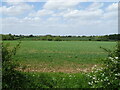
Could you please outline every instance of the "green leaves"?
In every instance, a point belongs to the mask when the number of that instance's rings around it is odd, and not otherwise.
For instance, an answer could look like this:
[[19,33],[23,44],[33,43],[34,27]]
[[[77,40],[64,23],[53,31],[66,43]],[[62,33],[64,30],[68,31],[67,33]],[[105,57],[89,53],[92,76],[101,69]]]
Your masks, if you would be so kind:
[[20,44],[20,41],[16,46],[11,49],[10,46],[10,44],[7,44],[3,43],[2,46],[2,76],[3,80],[2,78],[3,86],[3,88],[8,88],[13,87],[15,83],[17,83],[16,79],[17,80],[16,78],[19,76],[15,75],[19,73],[16,71],[15,72],[15,68],[19,66],[19,64],[15,62],[15,59],[14,61],[13,57],[16,53],[18,48],[19,48]]
[[[91,80],[88,84],[92,86],[94,88],[102,88],[100,87],[105,88],[120,88],[120,43],[119,41],[114,51],[112,51],[105,49],[104,50],[108,52],[108,59],[107,57],[104,61],[103,68],[101,69],[95,68],[92,74],[91,72],[89,76],[91,79]],[[96,79],[93,78],[98,78]]]

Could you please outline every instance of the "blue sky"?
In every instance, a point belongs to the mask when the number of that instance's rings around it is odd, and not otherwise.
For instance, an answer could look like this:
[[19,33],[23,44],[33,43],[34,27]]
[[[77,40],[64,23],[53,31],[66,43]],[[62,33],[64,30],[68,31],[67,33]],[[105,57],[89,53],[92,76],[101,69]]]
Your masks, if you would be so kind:
[[6,34],[10,33],[15,34],[19,34],[30,35],[28,34],[41,35],[51,34],[54,35],[101,35],[118,33],[118,12],[117,7],[118,9],[118,3],[114,2],[76,2],[72,1],[70,2],[66,2],[63,0],[60,2],[54,2],[50,0],[46,1],[48,2],[3,2],[1,7],[0,8],[0,18],[2,21],[2,33]]

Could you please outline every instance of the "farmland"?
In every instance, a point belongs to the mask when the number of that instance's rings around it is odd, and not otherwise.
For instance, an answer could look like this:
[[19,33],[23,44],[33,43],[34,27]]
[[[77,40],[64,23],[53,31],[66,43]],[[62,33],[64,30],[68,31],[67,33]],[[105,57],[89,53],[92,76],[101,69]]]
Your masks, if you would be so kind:
[[[103,60],[109,56],[107,56],[107,52],[100,48],[101,47],[112,50],[114,50],[117,43],[114,41],[115,42],[105,41],[21,41],[20,47],[14,57],[14,54],[15,48],[19,41],[2,41],[5,43],[10,43],[10,47],[9,44],[7,49],[3,48],[3,56],[5,60],[9,60],[9,55],[13,54],[12,62],[6,61],[4,61],[3,65],[4,69],[3,76],[3,87],[16,88],[66,88],[93,88],[93,87],[90,82],[92,81],[92,77],[89,77],[92,72],[93,72],[92,68],[96,66],[101,68],[103,63]],[[97,87],[100,87],[99,83]],[[95,76],[94,73],[93,76]],[[18,62],[19,64],[16,63]]]
[[[102,47],[113,50],[116,44],[115,42],[91,41],[22,41],[20,48],[17,52],[17,54],[14,58],[20,63],[21,67],[26,67],[25,71],[30,72],[58,72],[73,73],[77,73],[82,71],[85,72],[89,72],[93,66],[97,64],[99,67],[102,63],[102,58],[103,60],[106,56],[107,58],[107,53],[99,47]],[[11,46],[17,45],[18,41],[4,41],[7,43],[11,43]],[[19,68],[20,70],[22,69],[20,68]]]

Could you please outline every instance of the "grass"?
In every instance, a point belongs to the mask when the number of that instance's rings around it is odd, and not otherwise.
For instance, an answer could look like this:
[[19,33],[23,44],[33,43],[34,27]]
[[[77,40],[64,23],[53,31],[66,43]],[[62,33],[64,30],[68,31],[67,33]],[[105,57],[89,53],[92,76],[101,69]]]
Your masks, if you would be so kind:
[[67,73],[30,73],[24,72],[23,74],[24,76],[25,81],[26,79],[25,84],[26,84],[26,88],[84,88],[89,87],[87,88],[91,87],[88,85],[88,81],[90,80],[85,74],[79,73],[74,74],[72,73],[73,74]]
[[[83,71],[88,72],[86,71],[90,71],[92,67],[96,64],[100,65],[102,63],[102,59],[103,59],[108,56],[107,55],[106,52],[99,48],[102,47],[110,49],[114,49],[112,48],[117,44],[114,42],[106,42],[88,41],[59,41],[61,42],[55,41],[22,41],[21,46],[16,55],[15,58],[20,63],[22,67],[18,69],[25,68],[23,67],[24,65],[27,67],[25,71],[40,72],[60,72],[73,73],[77,73]],[[13,46],[18,42],[16,41],[4,41],[6,42],[10,42],[12,45]]]
[[[15,69],[17,70],[16,72],[11,74],[12,76],[7,76],[9,77],[8,79],[13,81],[7,82],[11,89],[12,88],[18,87],[21,88],[91,88],[91,86],[89,86],[88,82],[92,80],[87,75],[89,71],[90,73],[92,68],[96,63],[99,67],[102,63],[102,58],[103,60],[106,56],[107,58],[107,53],[101,49],[99,48],[102,47],[107,48],[112,50],[113,48],[116,44],[115,42],[103,42],[83,41],[63,41],[59,42],[51,41],[22,41],[21,46],[17,53],[17,54],[14,58],[20,63],[20,67]],[[18,41],[4,41],[7,43],[11,42],[11,47],[12,47],[18,43]],[[22,72],[19,72],[19,70],[22,70]]]

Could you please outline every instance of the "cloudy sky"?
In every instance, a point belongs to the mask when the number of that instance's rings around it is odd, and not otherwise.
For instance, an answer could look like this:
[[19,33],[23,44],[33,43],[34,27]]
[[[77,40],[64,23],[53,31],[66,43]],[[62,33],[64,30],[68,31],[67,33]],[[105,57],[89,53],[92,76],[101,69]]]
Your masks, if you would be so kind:
[[7,34],[11,33],[14,34],[22,34],[27,35],[31,34],[38,35],[44,35],[48,34],[57,35],[101,35],[118,33],[118,3],[116,2],[85,2],[73,1],[69,0],[69,2],[64,1],[66,0],[57,1],[53,1],[49,0],[45,2],[3,2],[1,6],[0,7],[0,22],[2,19],[2,33]]

